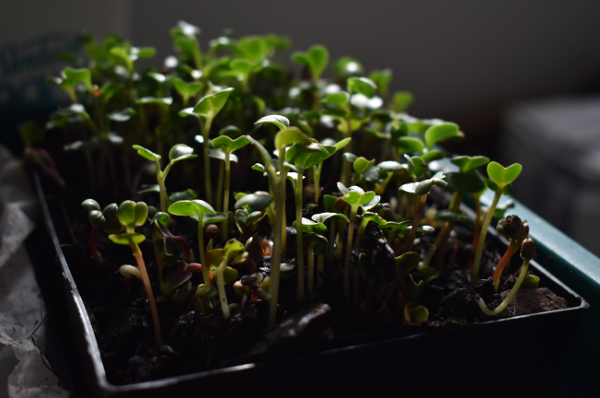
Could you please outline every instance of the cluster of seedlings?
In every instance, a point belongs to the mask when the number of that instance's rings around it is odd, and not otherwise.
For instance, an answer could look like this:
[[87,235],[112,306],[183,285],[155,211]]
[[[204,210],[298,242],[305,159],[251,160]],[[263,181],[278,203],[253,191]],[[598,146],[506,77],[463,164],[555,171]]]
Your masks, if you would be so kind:
[[[387,92],[393,74],[387,69],[366,73],[360,62],[345,56],[331,65],[332,79],[322,78],[330,63],[327,48],[317,45],[291,55],[298,77],[277,57],[291,46],[288,39],[274,35],[235,38],[231,31],[211,41],[206,51],[201,51],[199,28],[181,21],[171,32],[178,55],[166,58],[164,67],[138,73],[135,61],[156,55],[152,47],[136,47],[113,35],[98,43],[90,36],[81,37],[87,60],[69,55],[78,68],[66,68],[52,81],[67,93],[73,104],[54,113],[46,127],[77,139],[64,146],[65,151],[77,151],[86,162],[84,184],[89,196],[83,203],[92,228],[89,237],[89,254],[100,267],[107,255],[96,247],[96,235],[105,232],[113,243],[130,247],[137,265],[124,264],[119,269],[124,278],[138,278],[151,310],[156,346],[164,344],[159,309],[165,303],[219,318],[225,323],[248,307],[264,304],[268,309],[264,330],[274,329],[285,314],[333,296],[353,306],[362,323],[395,320],[397,325],[426,325],[431,315],[424,304],[425,287],[457,268],[448,246],[458,224],[474,232],[466,262],[457,266],[470,284],[491,283],[498,291],[505,267],[520,249],[523,264],[508,296],[495,308],[489,308],[482,297],[477,300],[481,312],[492,317],[504,311],[520,287],[537,287],[538,279],[527,272],[534,250],[527,224],[512,215],[498,222],[498,232],[510,239],[510,245],[495,269],[492,280],[480,280],[487,232],[494,216],[501,219],[509,206],[498,204],[522,170],[520,163],[506,167],[483,156],[452,156],[437,144],[464,138],[457,124],[435,119],[417,119],[405,113],[413,98],[409,92]],[[60,178],[49,158],[31,148],[41,134],[29,125],[22,130],[31,152],[53,178]],[[466,214],[459,206],[467,195],[475,200],[475,218]],[[181,225],[197,225],[197,235],[178,236],[173,232]],[[486,210],[478,200],[487,188],[496,192],[492,203]],[[145,259],[139,245],[151,239],[154,256]],[[438,313],[461,324],[468,322],[457,315]],[[440,208],[431,197],[446,198],[447,208]],[[148,267],[156,269],[157,281],[150,280]],[[426,241],[423,235],[438,234]]]

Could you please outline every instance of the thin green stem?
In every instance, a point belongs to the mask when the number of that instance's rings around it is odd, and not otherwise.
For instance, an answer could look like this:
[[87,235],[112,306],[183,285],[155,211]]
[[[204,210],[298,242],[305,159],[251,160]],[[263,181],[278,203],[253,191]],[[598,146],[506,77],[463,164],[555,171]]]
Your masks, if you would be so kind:
[[210,144],[210,137],[209,139],[211,125],[212,123],[212,118],[207,118],[204,124],[200,118],[200,124],[202,133],[204,140],[203,144],[204,158],[205,184],[205,194],[206,200],[209,204],[214,205],[212,198],[212,189],[210,167],[210,159],[208,156],[208,152]]
[[[454,226],[454,222],[446,222],[446,223],[438,235],[433,245],[428,252],[422,266],[428,266],[436,253],[438,253],[436,264],[436,269],[440,269],[444,259],[445,255],[445,243],[448,239],[450,233]],[[461,201],[462,201],[462,193],[458,192],[454,192],[450,203],[449,210],[457,211]]]
[[197,38],[194,42],[194,63],[196,67],[197,70],[202,70],[201,52],[199,40]]
[[478,302],[480,308],[486,315],[491,316],[497,315],[501,312],[508,306],[519,289],[527,274],[529,264],[529,260],[524,260],[521,270],[520,274],[515,284],[507,296],[502,302],[499,306],[492,310],[489,309],[481,297]]
[[402,252],[405,253],[411,250],[413,245],[416,234],[422,217],[426,201],[428,194],[423,194],[425,195],[421,195],[420,200],[417,202],[418,206],[415,216],[413,220],[413,224],[408,236],[406,239]]
[[285,179],[282,183],[278,181],[276,191],[276,205],[275,228],[273,235],[273,253],[270,276],[271,276],[271,296],[268,323],[268,329],[272,329],[275,325],[277,312],[277,306],[279,289],[280,273],[281,252],[282,230],[283,204],[285,201]]
[[304,299],[304,267],[303,244],[302,214],[302,201],[303,179],[303,173],[298,173],[298,177],[295,189],[296,224],[297,228],[296,241],[297,239],[297,260],[298,278],[296,296],[296,303],[301,303]]
[[496,208],[498,202],[502,194],[503,187],[498,187],[491,205],[486,212],[486,216],[482,224],[480,234],[478,239],[477,248],[475,255],[473,266],[471,274],[471,283],[476,284],[479,280],[479,272],[481,259],[488,228],[490,224]]
[[144,289],[148,298],[151,310],[154,325],[155,339],[158,348],[162,344],[162,340],[161,331],[156,303],[154,297],[150,281],[148,275],[144,260],[139,245],[135,243],[131,243],[130,246],[136,260],[139,268],[141,272]]
[[[284,208],[286,195],[285,188],[285,184],[287,176],[287,171],[284,165],[284,156],[279,156],[279,168],[280,172],[279,176],[271,175],[276,185],[276,210],[274,238],[273,254],[271,268],[271,296],[268,323],[268,329],[272,329],[275,325],[276,321],[278,296],[279,290],[282,241],[285,225],[283,221]],[[285,147],[278,148],[281,154],[285,154]]]
[[[230,164],[229,151],[226,151],[225,166],[225,183],[223,203],[223,212],[228,214],[229,199],[230,179]],[[222,238],[223,242],[226,241],[229,234],[228,227],[228,218],[222,222]]]
[[359,206],[357,205],[351,205],[350,215],[348,229],[348,233],[346,247],[346,252],[343,275],[344,289],[344,293],[347,298],[350,298],[350,282],[349,278],[350,268],[350,256],[352,248],[352,241],[354,229],[355,220],[357,211]]
[[205,285],[210,286],[211,284],[209,276],[209,265],[206,261],[204,242],[204,225],[201,218],[198,223],[198,240],[200,259],[202,266],[202,272]]
[[223,260],[220,264],[217,270],[217,285],[219,297],[224,318],[226,320],[228,319],[230,314],[225,290],[224,273],[228,262],[225,256]]
[[319,164],[313,167],[313,178],[314,182],[315,198],[315,203],[318,204],[318,200],[320,195],[320,177],[321,173],[322,163]]
[[363,218],[359,227],[354,245],[354,248],[357,249],[359,248],[361,241],[369,221],[368,219],[364,218]]
[[225,163],[224,161],[219,163],[219,170],[218,183],[216,193],[215,207],[219,211],[224,211],[222,207],[223,203],[224,178],[225,170]]
[[[341,183],[348,187],[350,181],[351,169],[351,163],[345,160],[342,160],[343,163],[342,168]],[[344,139],[352,136],[351,119],[346,119],[346,130],[344,133]],[[344,153],[352,152],[352,140],[344,148]]]

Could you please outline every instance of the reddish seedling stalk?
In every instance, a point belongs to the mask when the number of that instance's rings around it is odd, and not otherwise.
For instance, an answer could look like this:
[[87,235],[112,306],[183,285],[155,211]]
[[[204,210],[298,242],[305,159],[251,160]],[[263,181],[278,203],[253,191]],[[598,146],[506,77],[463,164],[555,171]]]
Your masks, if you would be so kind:
[[125,232],[120,234],[113,234],[109,235],[109,239],[114,243],[129,246],[132,251],[138,265],[141,275],[145,293],[148,299],[152,315],[154,327],[156,344],[159,347],[162,343],[162,339],[158,313],[152,289],[145,264],[139,244],[145,241],[145,235],[135,232],[135,228],[141,226],[147,221],[148,213],[148,206],[143,202],[124,201],[118,208],[118,220],[125,228]]
[[133,243],[129,245],[133,253],[139,268],[141,272],[142,280],[145,292],[148,299],[151,310],[153,320],[155,336],[155,341],[157,346],[160,346],[162,343],[162,339],[160,326],[156,304],[152,290],[151,284],[148,275],[144,260],[140,249],[138,243]]
[[519,276],[513,287],[500,305],[499,305],[494,309],[489,309],[481,297],[478,301],[478,304],[481,310],[488,316],[495,316],[502,312],[510,303],[518,291],[526,277],[530,260],[531,260],[535,252],[535,247],[533,239],[527,236],[522,242],[521,247],[521,257],[523,258],[523,262]]
[[[197,263],[189,263],[184,269],[184,271],[191,272],[196,272],[203,273],[203,268],[201,264]],[[217,285],[212,271],[209,270],[207,273],[207,277],[210,282],[211,285],[213,286]]]
[[493,282],[496,292],[498,289],[500,278],[505,267],[509,263],[511,258],[518,250],[518,245],[514,250],[512,244],[511,244],[499,262],[495,270],[493,277]]
[[101,253],[98,250],[96,244],[96,237],[98,233],[99,229],[95,227],[93,227],[90,233],[88,240],[88,247],[92,257],[96,263],[100,264],[103,260]]
[[496,291],[497,291],[502,273],[505,267],[510,261],[512,257],[520,248],[524,239],[528,236],[529,229],[528,224],[524,224],[518,216],[512,215],[499,221],[497,227],[498,232],[509,238],[510,243],[505,253],[496,267],[493,277],[493,284]]

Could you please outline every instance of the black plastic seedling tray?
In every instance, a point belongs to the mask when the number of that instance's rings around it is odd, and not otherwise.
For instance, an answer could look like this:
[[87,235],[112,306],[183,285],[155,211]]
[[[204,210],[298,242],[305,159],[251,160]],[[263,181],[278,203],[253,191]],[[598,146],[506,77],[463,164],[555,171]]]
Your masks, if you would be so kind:
[[33,178],[40,200],[47,234],[43,234],[46,240],[35,245],[32,258],[55,258],[55,272],[61,273],[71,338],[67,343],[67,350],[75,352],[75,366],[59,354],[56,366],[73,379],[86,378],[66,383],[79,386],[78,395],[100,397],[130,397],[231,396],[275,394],[287,397],[326,396],[371,396],[385,392],[400,396],[458,395],[463,396],[524,396],[550,388],[556,380],[580,315],[588,306],[585,300],[532,260],[531,266],[540,278],[540,284],[568,300],[570,307],[566,309],[488,321],[453,330],[425,333],[416,328],[414,333],[407,335],[405,331],[392,330],[339,338],[316,344],[302,356],[266,363],[254,363],[123,386],[112,385],[107,380],[95,335],[84,304],[70,270],[65,255],[76,242],[69,230],[59,238],[53,222],[60,220],[66,227],[70,225],[60,199],[45,196],[39,176],[34,173]]

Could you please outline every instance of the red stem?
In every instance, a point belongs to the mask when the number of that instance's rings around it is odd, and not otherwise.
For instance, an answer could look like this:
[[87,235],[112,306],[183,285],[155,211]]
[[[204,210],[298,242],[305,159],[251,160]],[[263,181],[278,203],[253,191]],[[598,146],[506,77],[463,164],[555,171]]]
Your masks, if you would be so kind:
[[[197,272],[201,273],[202,271],[202,265],[198,263],[189,263],[184,269],[184,271],[189,272]],[[216,286],[216,282],[213,275],[212,271],[209,270],[208,275],[209,275],[209,279],[212,286]]]
[[95,243],[97,234],[99,230],[98,228],[94,227],[93,227],[90,233],[88,240],[88,247],[93,259],[97,262],[100,263],[102,262],[102,256],[100,252],[98,250]]
[[497,284],[502,274],[503,270],[517,250],[511,250],[513,245],[509,245],[508,249],[507,250],[499,262],[496,268],[493,276],[493,280],[495,284]]

